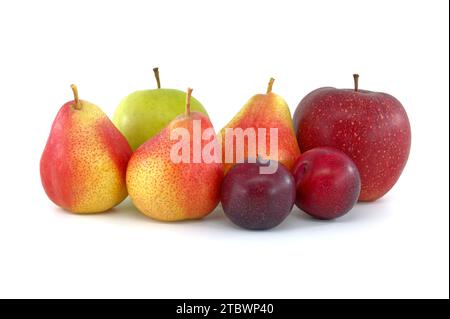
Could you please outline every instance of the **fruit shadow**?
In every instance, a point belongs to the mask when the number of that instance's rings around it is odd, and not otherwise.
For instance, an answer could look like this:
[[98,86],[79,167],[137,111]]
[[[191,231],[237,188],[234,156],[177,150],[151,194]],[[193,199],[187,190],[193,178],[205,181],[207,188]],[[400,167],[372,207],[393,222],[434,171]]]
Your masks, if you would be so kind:
[[219,204],[212,213],[200,220],[191,220],[171,222],[165,222],[152,219],[139,212],[129,197],[124,202],[109,211],[105,216],[125,220],[151,223],[156,224],[182,225],[192,227],[202,227],[200,228],[216,231],[239,231],[247,233],[284,233],[294,231],[298,232],[304,229],[309,229],[319,227],[324,227],[328,224],[348,224],[383,218],[387,216],[390,212],[389,205],[389,200],[382,198],[375,202],[363,202],[357,203],[351,211],[342,217],[331,220],[321,220],[313,218],[295,206],[294,207],[287,218],[278,226],[269,230],[262,231],[258,230],[250,230],[244,229],[234,224],[225,216],[222,206]]
[[171,225],[191,225],[202,224],[200,225],[209,224],[213,224],[209,226],[219,223],[227,217],[222,216],[223,212],[221,206],[216,207],[214,211],[207,216],[202,219],[193,220],[175,221],[168,222],[156,220],[146,216],[140,212],[134,205],[129,197],[125,200],[119,205],[109,211],[107,215],[116,218],[131,221],[147,222],[147,223]]
[[220,204],[207,216],[202,219],[194,220],[189,220],[169,222],[160,221],[150,218],[139,212],[132,202],[130,198],[128,198],[123,202],[103,215],[107,218],[119,219],[126,221],[155,224],[160,224],[172,227],[176,227],[179,225],[185,227],[187,226],[191,228],[201,228],[210,232],[226,232],[231,231],[253,232],[239,227],[234,224],[226,217]]
[[110,217],[131,221],[140,221],[138,222],[153,221],[138,211],[138,210],[134,205],[129,197],[127,197],[122,203],[115,207],[110,210],[107,215]]
[[389,200],[382,198],[378,200],[373,202],[360,202],[356,203],[354,207],[346,214],[338,218],[333,219],[329,220],[325,220],[317,219],[309,215],[305,212],[295,207],[294,210],[297,210],[299,218],[306,222],[323,223],[330,223],[343,224],[360,222],[383,218],[390,214]]
[[392,205],[390,205],[389,198],[385,197],[373,202],[358,202],[353,208],[350,212],[340,218],[336,219],[336,221],[340,221],[344,223],[350,222],[354,223],[355,222],[382,220],[388,217],[392,212]]
[[197,227],[211,231],[227,232],[231,230],[246,233],[257,233],[298,231],[298,228],[320,226],[313,223],[304,224],[304,220],[314,221],[315,220],[304,214],[297,218],[291,216],[299,214],[299,210],[294,208],[288,218],[278,226],[269,230],[250,230],[242,228],[236,225],[229,220],[224,213],[221,204],[220,204],[207,216],[202,219],[196,220],[190,220],[170,222],[159,221],[148,217],[139,212],[130,199],[128,197],[124,202],[109,211],[105,216],[131,221],[145,222],[155,224],[162,224],[174,226],[179,225],[187,226],[195,228]]

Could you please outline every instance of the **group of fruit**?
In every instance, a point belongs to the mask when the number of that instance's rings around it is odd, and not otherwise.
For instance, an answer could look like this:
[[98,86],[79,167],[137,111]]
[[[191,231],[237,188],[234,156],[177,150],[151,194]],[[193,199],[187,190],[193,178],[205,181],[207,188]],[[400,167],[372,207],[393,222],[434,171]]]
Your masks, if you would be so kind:
[[[397,181],[408,159],[411,139],[410,124],[403,106],[391,95],[358,89],[358,76],[354,74],[354,89],[319,88],[302,99],[292,119],[287,103],[272,91],[273,78],[270,82],[266,93],[254,95],[216,137],[204,107],[191,95],[192,88],[185,93],[178,90],[161,88],[158,69],[154,68],[158,89],[133,92],[123,100],[116,111],[112,122],[96,105],[79,99],[76,86],[72,85],[74,100],[63,105],[55,119],[40,163],[41,180],[48,197],[59,206],[74,213],[93,213],[106,211],[123,201],[128,193],[139,211],[157,220],[170,221],[201,218],[210,213],[221,201],[224,212],[232,222],[247,229],[267,229],[277,226],[288,216],[294,204],[313,217],[321,219],[332,219],[346,214],[357,201],[373,201],[383,196]],[[264,150],[271,149],[270,153],[249,147],[250,137],[242,139],[244,145],[236,146],[243,151],[241,158],[236,154],[226,159],[227,129],[255,130],[257,143]],[[171,153],[178,142],[172,136],[181,129],[193,135],[200,134],[201,140],[190,139],[180,144],[188,151],[189,161],[175,162]],[[195,150],[203,150],[215,144],[222,152],[214,152],[218,148],[212,147],[214,161],[196,158]],[[278,140],[275,148],[267,139],[269,130],[276,127]],[[276,170],[270,174],[262,174],[262,168],[275,164]]]

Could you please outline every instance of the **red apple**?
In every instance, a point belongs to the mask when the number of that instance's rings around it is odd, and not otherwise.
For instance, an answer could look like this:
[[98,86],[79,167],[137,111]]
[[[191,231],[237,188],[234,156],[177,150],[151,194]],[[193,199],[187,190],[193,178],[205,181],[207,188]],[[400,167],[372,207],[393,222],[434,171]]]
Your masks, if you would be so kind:
[[323,146],[331,146],[339,149],[346,153],[355,163],[358,168],[361,179],[361,191],[359,201],[373,201],[383,196],[394,186],[403,171],[409,155],[411,140],[411,133],[408,117],[401,103],[395,98],[389,94],[358,89],[358,75],[354,74],[354,81],[355,85],[354,89],[338,89],[330,87],[319,88],[306,95],[299,104],[294,115],[294,126],[301,151],[305,152],[313,148]]

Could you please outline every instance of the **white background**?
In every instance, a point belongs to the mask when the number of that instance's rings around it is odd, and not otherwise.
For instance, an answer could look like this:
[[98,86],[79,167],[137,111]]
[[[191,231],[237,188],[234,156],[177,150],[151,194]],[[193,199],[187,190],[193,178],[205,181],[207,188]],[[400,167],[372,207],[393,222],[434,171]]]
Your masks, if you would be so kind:
[[[0,293],[0,297],[255,297],[449,297],[449,82],[448,1],[222,1],[128,1],[0,1],[0,112],[1,118]],[[329,222],[314,221],[295,209],[281,227],[265,232],[249,232],[233,226],[219,209],[202,221],[167,224],[156,222],[142,215],[127,201],[108,214],[89,216],[72,215],[61,210],[48,200],[40,184],[39,162],[53,119],[61,105],[72,98],[69,84],[77,83],[81,98],[98,104],[110,116],[123,97],[135,90],[155,87],[152,71],[153,66],[160,66],[162,86],[183,89],[192,85],[195,95],[207,109],[217,130],[226,124],[252,94],[265,91],[269,76],[276,77],[274,91],[286,98],[292,113],[304,94],[320,86],[352,87],[352,73],[360,72],[360,88],[389,92],[403,103],[410,117],[413,137],[410,159],[400,180],[388,195],[375,203],[358,205],[345,217]]]

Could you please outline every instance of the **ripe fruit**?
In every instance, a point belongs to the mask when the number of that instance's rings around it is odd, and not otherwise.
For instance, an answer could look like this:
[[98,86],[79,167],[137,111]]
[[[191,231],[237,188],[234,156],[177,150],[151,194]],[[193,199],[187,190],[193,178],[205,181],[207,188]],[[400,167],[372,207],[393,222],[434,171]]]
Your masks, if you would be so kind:
[[[116,110],[113,118],[113,122],[126,138],[133,150],[136,150],[139,146],[152,137],[169,124],[173,119],[184,111],[185,105],[185,92],[174,89],[167,89],[161,88],[158,68],[154,68],[155,75],[157,82],[157,89],[136,91],[123,99]],[[191,109],[202,113],[207,114],[205,110],[199,101],[192,97],[191,102]]]
[[224,211],[226,215],[233,223],[244,228],[257,230],[270,229],[280,224],[289,214],[293,206],[295,199],[295,184],[293,176],[281,163],[277,163],[278,167],[274,174],[260,174],[260,168],[266,165],[257,160],[256,163],[241,163],[234,166],[225,177],[223,182],[221,194],[221,200]]
[[[248,101],[231,121],[221,130],[219,138],[222,146],[222,157],[226,172],[235,164],[243,161],[248,158],[255,158],[260,157],[266,159],[271,159],[282,163],[290,170],[296,159],[300,154],[299,148],[296,139],[290,112],[287,104],[282,97],[272,92],[272,86],[275,79],[271,78],[266,94],[258,94],[254,96]],[[244,134],[248,133],[246,139],[239,139],[235,136],[239,129],[244,130]],[[277,132],[276,136],[271,135],[271,130],[275,129]],[[239,146],[242,146],[243,152],[238,156]],[[227,137],[227,131],[233,134]],[[253,144],[249,142],[253,140]]]
[[125,180],[126,167],[132,152],[126,140],[109,119],[97,106],[87,101],[79,100],[76,86],[72,85],[74,100],[68,102],[62,106],[53,123],[48,140],[41,158],[40,171],[43,186],[49,198],[58,206],[75,213],[93,213],[105,211],[119,204],[127,195]]
[[361,178],[361,186],[360,201],[372,201],[381,197],[391,189],[400,176],[409,156],[411,137],[410,124],[406,113],[400,102],[390,94],[362,90],[358,90],[358,75],[354,75],[355,83],[355,89],[339,89],[328,87],[320,88],[308,94],[299,104],[294,115],[294,124],[299,145],[302,152],[321,146],[330,146],[340,149],[352,158],[358,168]]
[[[212,125],[207,116],[200,113],[190,111],[190,101],[191,89],[189,88],[186,100],[186,114],[181,115],[169,123],[169,125],[137,149],[130,160],[127,171],[127,185],[130,196],[138,209],[146,215],[155,219],[165,221],[172,221],[201,218],[210,213],[217,205],[220,199],[220,188],[223,177],[223,167],[218,153],[213,152],[211,161],[207,160],[203,155],[198,159],[198,149],[201,153],[206,150],[208,146],[212,146],[220,150]],[[178,145],[183,147],[183,154],[187,154],[186,161],[178,162]],[[171,138],[171,136],[187,135],[187,139],[179,141]]]
[[354,205],[357,202],[361,187],[361,183],[358,169],[351,159],[344,153],[334,148],[328,147],[320,147],[308,151],[302,154],[298,159],[292,171],[295,179],[296,187],[296,205],[305,212],[314,217],[320,219],[331,219],[339,217],[347,213]]

